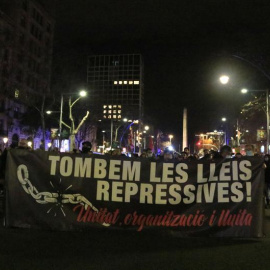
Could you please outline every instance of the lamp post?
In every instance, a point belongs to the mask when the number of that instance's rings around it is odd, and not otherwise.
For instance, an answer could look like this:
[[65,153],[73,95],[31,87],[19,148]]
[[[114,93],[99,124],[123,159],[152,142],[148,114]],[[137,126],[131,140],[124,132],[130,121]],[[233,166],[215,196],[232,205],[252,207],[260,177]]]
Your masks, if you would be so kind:
[[[266,153],[269,153],[269,145],[270,141],[269,136],[269,121],[270,123],[269,116],[269,89],[261,90],[249,90],[245,88],[241,90],[241,93],[245,94],[249,92],[265,92],[266,98],[266,112],[265,110],[266,116],[266,123],[267,141],[266,145],[267,147]],[[229,77],[225,75],[222,75],[220,78],[220,82],[223,84],[227,84],[229,81]],[[253,66],[257,68],[258,67],[254,65],[248,61],[239,57],[236,58],[240,58],[239,59],[249,63]],[[266,77],[270,80],[270,79],[262,70],[258,68]],[[226,80],[225,78],[226,76]]]
[[105,151],[105,135],[106,131],[104,130],[102,130],[103,136],[103,144],[102,142],[103,148],[103,155]]
[[[228,146],[227,137],[228,133],[227,135],[228,131],[227,133],[227,125],[225,124],[225,128],[224,135],[225,139],[224,137],[225,144],[227,144]],[[226,117],[222,117],[221,120],[221,121],[225,123],[227,121],[227,118]]]
[[3,139],[4,144],[4,148],[6,148],[6,145],[8,141],[8,139],[9,138],[5,137]]
[[171,135],[167,136],[169,137],[170,143],[171,144],[173,136],[174,135]]
[[[72,115],[72,108],[78,100],[79,101],[83,96],[84,98],[87,94],[87,92],[83,90],[82,89],[79,93],[80,96],[73,102],[71,102],[71,93],[61,93],[60,113],[59,126],[59,150],[61,150],[61,136],[62,132],[63,116],[63,96],[65,95],[69,95],[69,117],[71,121],[72,122],[70,127],[69,127],[71,132],[70,144],[70,151],[72,151],[73,145],[73,140],[75,136],[74,131],[75,130],[74,123]],[[88,117],[88,114],[87,115]]]
[[[266,126],[267,142],[266,144],[267,148],[266,153],[269,153],[269,145],[270,141],[269,134],[269,89],[264,89],[266,90],[250,90],[250,92],[265,92],[266,98],[266,112],[265,110],[266,116],[266,122],[267,120]],[[249,92],[249,90],[247,89],[243,89],[242,88],[241,93],[245,94]]]
[[[251,66],[257,70],[269,81],[270,81],[270,75],[258,65],[238,55],[230,55],[230,57],[231,57],[246,63]],[[253,90],[256,91],[264,91],[266,95],[266,109],[267,127],[267,149],[266,153],[269,153],[269,89],[265,89],[267,90]],[[220,78],[220,82],[223,84],[227,84],[229,81],[229,76],[226,75],[222,75]],[[246,88],[242,93],[247,93],[247,92]]]

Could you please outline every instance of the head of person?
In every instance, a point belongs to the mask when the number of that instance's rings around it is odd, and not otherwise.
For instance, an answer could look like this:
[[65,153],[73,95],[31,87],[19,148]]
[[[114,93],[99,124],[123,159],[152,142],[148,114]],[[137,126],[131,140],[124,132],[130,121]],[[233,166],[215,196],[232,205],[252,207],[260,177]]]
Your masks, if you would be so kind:
[[181,153],[182,157],[183,155],[183,159],[186,159],[184,160],[188,159],[188,153],[184,151],[182,152]]
[[186,154],[189,155],[190,151],[188,147],[185,147],[184,150],[184,152],[188,153]]
[[19,141],[18,148],[21,149],[29,149],[28,142],[26,139],[22,139]]
[[205,149],[203,150],[204,156],[209,154],[209,150],[207,149]]
[[140,156],[142,158],[146,158],[146,152],[142,152]]
[[163,157],[164,161],[168,161],[173,159],[173,154],[169,149],[165,149]]
[[146,157],[149,158],[153,157],[153,153],[151,149],[149,148],[147,148],[146,151]]
[[242,154],[239,152],[238,151],[235,155],[235,158],[239,159],[242,158]]
[[88,154],[87,153],[91,152],[92,145],[91,142],[87,141],[86,141],[82,143],[82,151],[80,151],[84,154]]
[[117,148],[113,150],[112,155],[113,156],[120,156],[121,154],[121,150],[118,148]]
[[245,145],[245,150],[246,156],[254,156],[254,146],[250,144],[246,144],[248,145]]
[[230,146],[226,145],[225,145],[223,146],[222,146],[220,150],[220,154],[222,157],[223,158],[231,158],[232,152],[232,150]]
[[270,163],[270,155],[268,154],[267,153],[264,157],[264,161],[268,163],[269,161]]

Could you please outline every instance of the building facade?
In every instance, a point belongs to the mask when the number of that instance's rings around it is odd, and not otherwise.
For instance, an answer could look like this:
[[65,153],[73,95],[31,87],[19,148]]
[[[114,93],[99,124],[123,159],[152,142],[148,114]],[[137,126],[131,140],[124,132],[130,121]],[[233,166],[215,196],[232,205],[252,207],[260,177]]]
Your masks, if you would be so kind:
[[[54,21],[51,15],[39,1],[31,0],[1,0],[0,7],[0,102],[1,106],[0,117],[0,129],[2,128],[0,143],[1,143],[3,136],[8,136],[10,140],[15,137],[19,139],[25,137],[20,133],[21,128],[18,121],[14,117],[14,115],[19,115],[25,112],[27,108],[31,103],[32,97],[36,97],[50,93],[51,67],[54,25]],[[15,129],[17,134],[14,135]]]
[[132,120],[137,120],[142,119],[143,115],[144,95],[144,89],[143,72],[144,68],[142,56],[138,54],[128,54],[124,55],[99,55],[89,56],[88,60],[87,77],[88,89],[91,99],[90,109],[95,116],[99,119],[107,120],[108,119],[112,119],[115,121],[119,121],[124,118]]

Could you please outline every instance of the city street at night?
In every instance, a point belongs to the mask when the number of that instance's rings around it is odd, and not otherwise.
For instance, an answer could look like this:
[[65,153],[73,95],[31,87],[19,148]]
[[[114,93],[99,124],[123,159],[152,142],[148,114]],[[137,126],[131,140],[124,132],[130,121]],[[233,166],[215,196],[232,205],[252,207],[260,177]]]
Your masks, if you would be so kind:
[[164,270],[270,270],[270,4],[270,0],[14,0],[0,0],[0,270]]

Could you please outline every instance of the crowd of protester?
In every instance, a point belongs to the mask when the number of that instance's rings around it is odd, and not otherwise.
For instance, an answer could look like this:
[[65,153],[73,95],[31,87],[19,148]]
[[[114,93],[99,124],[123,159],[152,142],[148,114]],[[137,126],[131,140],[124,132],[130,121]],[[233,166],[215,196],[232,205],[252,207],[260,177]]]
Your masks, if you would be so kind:
[[[173,151],[169,148],[165,148],[163,152],[159,154],[156,154],[149,148],[142,150],[141,154],[135,153],[123,153],[120,148],[117,148],[104,153],[107,156],[122,157],[129,157],[141,159],[149,159],[154,161],[173,162],[189,162],[198,160],[207,161],[218,161],[226,159],[240,159],[246,156],[254,156],[262,159],[263,167],[265,170],[265,204],[266,208],[270,207],[270,155],[267,154],[263,156],[263,155],[254,152],[254,145],[246,145],[245,148],[244,154],[238,153],[233,153],[231,147],[227,145],[221,147],[220,151],[215,151],[211,149],[203,149],[202,154],[195,153],[191,154],[189,148],[185,147],[183,151],[179,153],[180,152]],[[1,185],[3,185],[8,148],[0,152],[0,193],[1,191]],[[92,146],[91,142],[86,141],[82,143],[82,150],[74,149],[71,153],[77,154],[88,155],[93,155]],[[23,139],[16,145],[11,145],[9,149],[11,148],[22,149],[31,151],[32,149],[28,145],[27,140]],[[59,153],[59,149],[56,147],[52,147],[47,151]],[[41,145],[40,149],[35,151],[44,151],[44,147]]]

